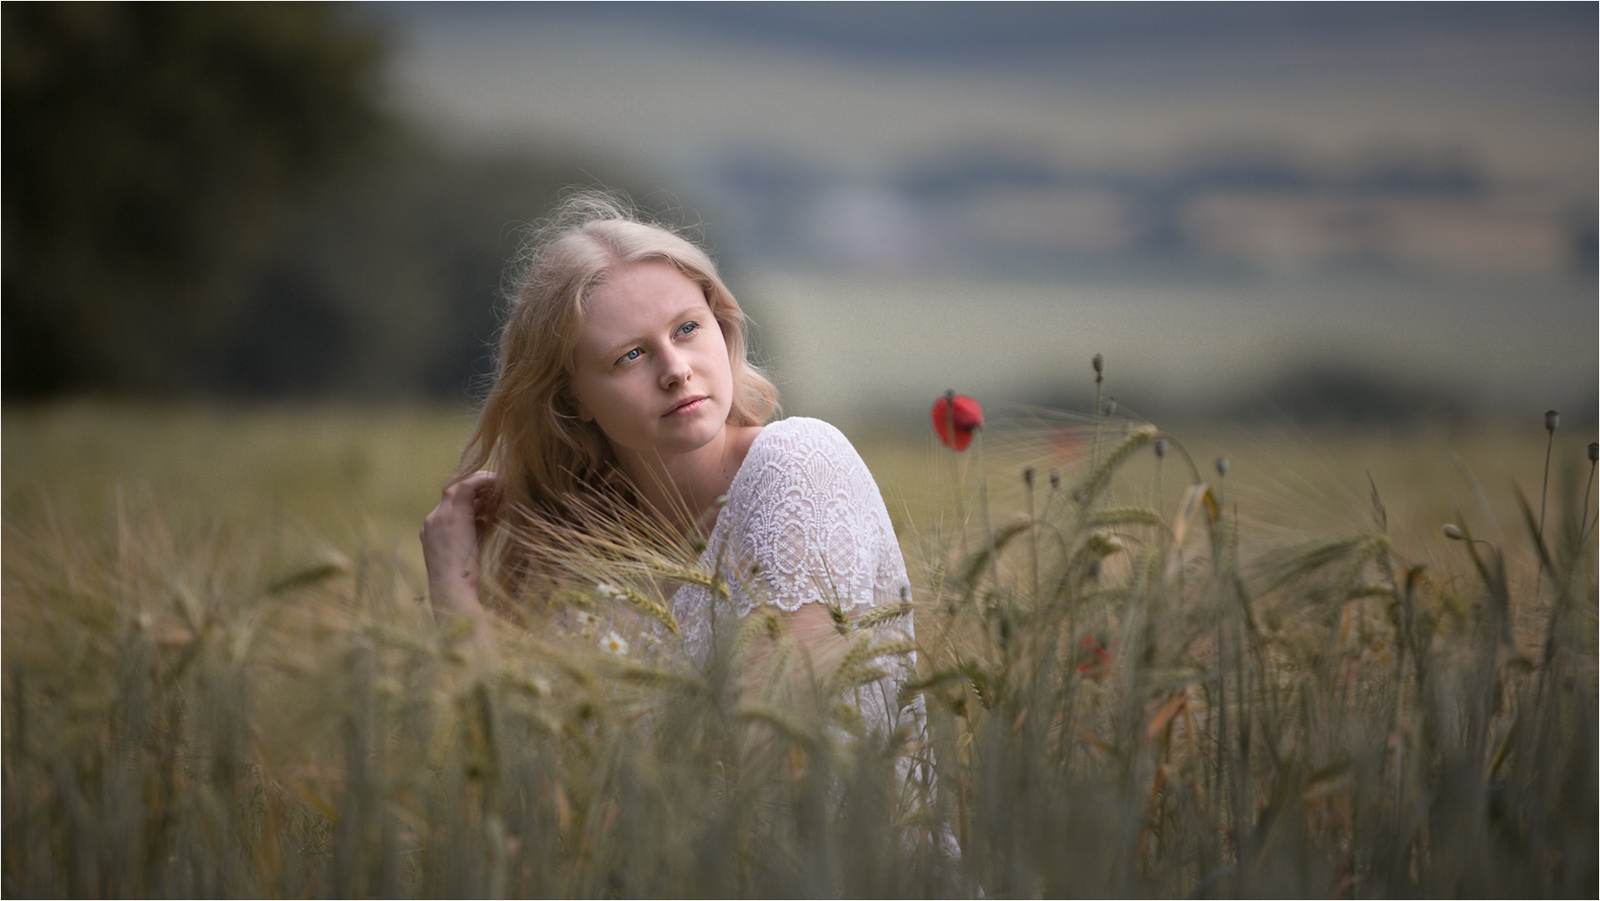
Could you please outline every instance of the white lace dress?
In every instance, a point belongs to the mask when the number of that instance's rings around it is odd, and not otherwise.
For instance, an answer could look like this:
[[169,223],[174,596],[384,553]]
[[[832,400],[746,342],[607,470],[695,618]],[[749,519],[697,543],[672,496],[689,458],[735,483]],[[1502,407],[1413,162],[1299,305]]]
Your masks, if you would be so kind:
[[[743,618],[758,604],[770,604],[791,612],[808,603],[832,603],[854,618],[873,608],[909,600],[909,586],[904,561],[880,491],[857,451],[834,426],[816,419],[791,418],[767,425],[754,441],[728,492],[728,501],[718,518],[699,562],[707,573],[716,565],[730,590],[732,612]],[[869,728],[890,730],[922,720],[920,698],[902,708],[897,699],[901,685],[914,668],[914,658],[904,655],[876,660],[886,677],[857,689],[856,704]],[[691,584],[676,591],[671,602],[689,656],[704,665],[715,644],[714,618],[730,613],[726,602],[715,610],[710,590]],[[910,614],[892,618],[879,628],[878,642],[911,639]]]

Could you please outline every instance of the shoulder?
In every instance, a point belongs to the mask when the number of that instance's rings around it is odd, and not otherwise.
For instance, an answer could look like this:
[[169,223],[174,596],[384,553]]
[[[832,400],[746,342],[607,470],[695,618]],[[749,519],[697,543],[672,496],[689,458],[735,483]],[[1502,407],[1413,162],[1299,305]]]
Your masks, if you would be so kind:
[[767,425],[751,446],[742,469],[747,470],[761,483],[793,478],[809,471],[817,476],[829,470],[840,475],[847,473],[866,475],[866,466],[852,444],[836,427],[822,420],[800,417],[793,417]]
[[832,517],[849,520],[882,505],[879,489],[867,466],[848,439],[836,427],[820,420],[796,417],[769,424],[753,444],[730,491],[730,506],[749,516],[754,508],[786,510],[792,516],[817,515],[826,507]]
[[724,514],[728,538],[744,558],[759,564],[764,592],[782,609],[792,610],[807,602],[830,599],[852,606],[893,600],[904,580],[904,566],[882,496],[867,467],[847,438],[833,425],[816,419],[792,418],[768,425],[751,449]]
[[792,417],[766,425],[751,447],[749,455],[768,458],[779,457],[799,452],[839,454],[844,453],[859,458],[850,442],[836,427],[822,420],[803,417]]

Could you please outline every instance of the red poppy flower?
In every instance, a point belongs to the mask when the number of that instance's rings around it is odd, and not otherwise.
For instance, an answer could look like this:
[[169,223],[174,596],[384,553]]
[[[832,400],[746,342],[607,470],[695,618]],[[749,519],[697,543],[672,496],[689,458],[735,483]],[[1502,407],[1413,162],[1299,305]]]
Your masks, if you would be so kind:
[[936,401],[932,409],[933,423],[942,443],[958,452],[966,449],[971,442],[973,433],[984,426],[983,411],[978,402],[971,397],[955,394],[952,390]]

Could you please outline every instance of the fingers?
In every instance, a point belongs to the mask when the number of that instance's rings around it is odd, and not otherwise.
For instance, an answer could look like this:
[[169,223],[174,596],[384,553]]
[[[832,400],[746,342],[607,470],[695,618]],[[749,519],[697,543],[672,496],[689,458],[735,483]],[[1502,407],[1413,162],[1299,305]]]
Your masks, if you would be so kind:
[[478,471],[446,485],[443,491],[447,496],[453,492],[477,492],[496,483],[498,476],[494,471]]
[[424,519],[422,537],[425,545],[430,543],[430,533],[448,533],[461,529],[469,529],[478,517],[485,502],[492,494],[498,478],[494,472],[480,471],[444,486],[439,504]]
[[478,471],[445,486],[442,492],[441,506],[456,504],[469,504],[475,508],[491,495],[498,482],[498,474],[490,471]]

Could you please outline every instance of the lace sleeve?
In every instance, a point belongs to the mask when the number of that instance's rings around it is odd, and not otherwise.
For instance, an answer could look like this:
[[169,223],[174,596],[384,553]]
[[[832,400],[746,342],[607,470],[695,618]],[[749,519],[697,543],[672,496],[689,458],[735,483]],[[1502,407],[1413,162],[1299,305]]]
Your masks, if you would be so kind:
[[[818,420],[793,418],[769,425],[753,445],[729,491],[729,502],[720,514],[700,564],[717,569],[726,580],[737,615],[746,616],[755,605],[770,603],[790,612],[807,603],[831,602],[847,610],[898,602],[909,588],[904,562],[879,489],[857,452],[836,428]],[[920,694],[902,705],[901,688],[915,668],[914,653],[882,658],[882,677],[850,691],[865,724],[888,734],[906,724],[919,731],[926,717]],[[676,592],[671,605],[682,628],[683,647],[697,664],[705,661],[713,646],[714,602],[703,586],[689,583]],[[875,627],[879,637],[909,641],[913,636],[910,617],[899,617]]]
[[775,432],[753,447],[740,473],[742,483],[720,516],[730,517],[722,550],[733,596],[741,616],[756,603],[771,603],[790,612],[803,604],[830,601],[846,609],[896,601],[907,583],[903,559],[879,489],[858,453],[836,428],[819,420],[791,419],[771,427]]

